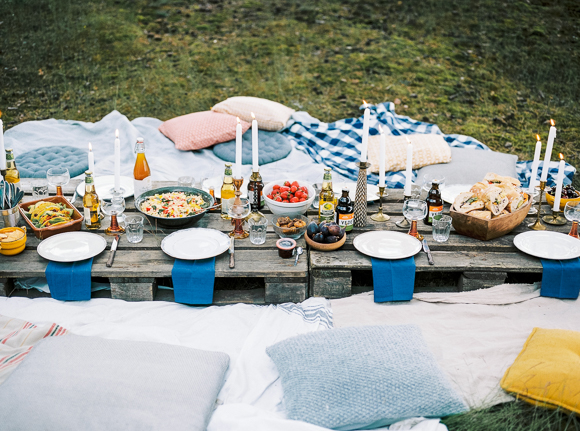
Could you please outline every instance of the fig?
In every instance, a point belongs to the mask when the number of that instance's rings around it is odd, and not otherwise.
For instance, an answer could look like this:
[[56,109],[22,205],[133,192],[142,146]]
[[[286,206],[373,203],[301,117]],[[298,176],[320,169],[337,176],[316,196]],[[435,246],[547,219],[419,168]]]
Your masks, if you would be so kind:
[[340,234],[340,227],[337,225],[329,225],[328,228],[329,234],[333,236],[339,236]]
[[331,235],[325,238],[326,243],[335,243],[339,241],[339,238],[337,236]]
[[325,242],[325,238],[323,234],[321,233],[316,233],[313,237],[312,239],[316,242],[323,243]]
[[345,234],[345,230],[344,228],[340,228],[340,234],[338,236],[340,241],[341,238],[342,239]]
[[325,236],[325,237],[329,235],[329,230],[328,225],[325,224],[325,225],[319,228],[320,233]]
[[337,226],[339,225],[335,222],[332,222],[328,223],[328,226]]
[[311,222],[307,227],[307,232],[308,236],[312,239],[316,233],[317,234],[319,232],[319,228],[316,222]]

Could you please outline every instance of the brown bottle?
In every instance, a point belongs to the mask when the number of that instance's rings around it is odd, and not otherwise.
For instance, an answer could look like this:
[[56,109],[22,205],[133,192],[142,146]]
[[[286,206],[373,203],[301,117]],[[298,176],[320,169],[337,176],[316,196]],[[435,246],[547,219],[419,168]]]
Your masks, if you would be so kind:
[[439,187],[439,180],[433,180],[432,187],[429,192],[426,200],[428,207],[428,212],[423,222],[428,225],[432,225],[433,219],[439,219],[443,212],[443,203],[440,192]]

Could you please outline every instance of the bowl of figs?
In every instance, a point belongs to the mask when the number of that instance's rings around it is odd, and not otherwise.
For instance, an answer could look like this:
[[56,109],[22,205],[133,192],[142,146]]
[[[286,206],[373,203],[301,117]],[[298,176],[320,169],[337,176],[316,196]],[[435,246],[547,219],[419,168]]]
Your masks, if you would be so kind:
[[339,249],[346,242],[346,234],[344,229],[334,222],[322,222],[318,223],[313,221],[308,224],[305,237],[307,244],[313,249],[321,251],[331,251]]

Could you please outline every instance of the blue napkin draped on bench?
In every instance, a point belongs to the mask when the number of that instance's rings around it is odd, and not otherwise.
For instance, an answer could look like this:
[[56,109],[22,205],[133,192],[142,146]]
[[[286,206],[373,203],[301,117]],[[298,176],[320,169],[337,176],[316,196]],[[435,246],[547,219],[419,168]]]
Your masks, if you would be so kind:
[[565,260],[554,260],[540,259],[543,267],[541,290],[540,296],[567,299],[577,299],[580,292],[580,258]]
[[180,303],[202,305],[210,305],[213,301],[213,297],[215,277],[215,256],[214,258],[195,260],[185,260],[175,259],[174,265],[172,269],[172,278],[174,291],[175,301]]
[[91,274],[93,258],[82,260],[82,261],[67,263],[49,261],[45,271],[45,274],[52,298],[65,301],[82,301],[91,299]]
[[410,258],[392,260],[372,258],[372,268],[374,292],[374,302],[401,301],[408,301],[412,299],[414,289],[415,273],[416,267],[414,257],[408,257]]

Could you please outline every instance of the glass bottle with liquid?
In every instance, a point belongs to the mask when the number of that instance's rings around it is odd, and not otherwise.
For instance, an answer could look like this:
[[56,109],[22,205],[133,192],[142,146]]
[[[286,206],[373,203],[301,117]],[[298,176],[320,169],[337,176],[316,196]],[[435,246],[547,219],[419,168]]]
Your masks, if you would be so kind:
[[233,198],[235,197],[235,187],[233,183],[232,170],[232,163],[226,163],[225,166],[224,178],[223,183],[221,189],[221,217],[224,219],[230,219],[228,212],[230,206],[233,202]]
[[145,154],[144,138],[137,138],[136,145],[135,143],[136,160],[134,168],[134,199],[138,198],[143,193],[152,189],[151,173]]
[[18,170],[17,170],[15,158],[13,154],[13,149],[5,149],[6,155],[6,172],[4,178],[6,182],[11,183],[20,183],[20,175]]
[[428,225],[432,225],[433,219],[438,219],[442,216],[443,212],[443,203],[440,190],[439,189],[439,180],[433,180],[431,189],[430,189],[426,199],[428,210],[427,214],[423,222]]
[[101,225],[100,216],[100,201],[95,189],[92,171],[85,171],[85,193],[83,197],[83,204],[85,225],[88,230],[95,230],[99,229]]
[[250,178],[250,182],[248,184],[248,199],[250,203],[252,212],[255,213],[259,212],[263,208],[262,197],[262,191],[264,186],[261,175],[260,176],[259,171],[253,171]]
[[346,233],[351,232],[353,228],[354,216],[354,206],[352,201],[349,196],[349,189],[345,186],[342,191],[342,195],[339,199],[336,208],[336,223],[342,228],[344,228]]
[[336,199],[333,192],[332,183],[332,177],[330,168],[325,168],[323,179],[322,188],[320,193],[319,208],[319,222],[331,222],[335,221]]

